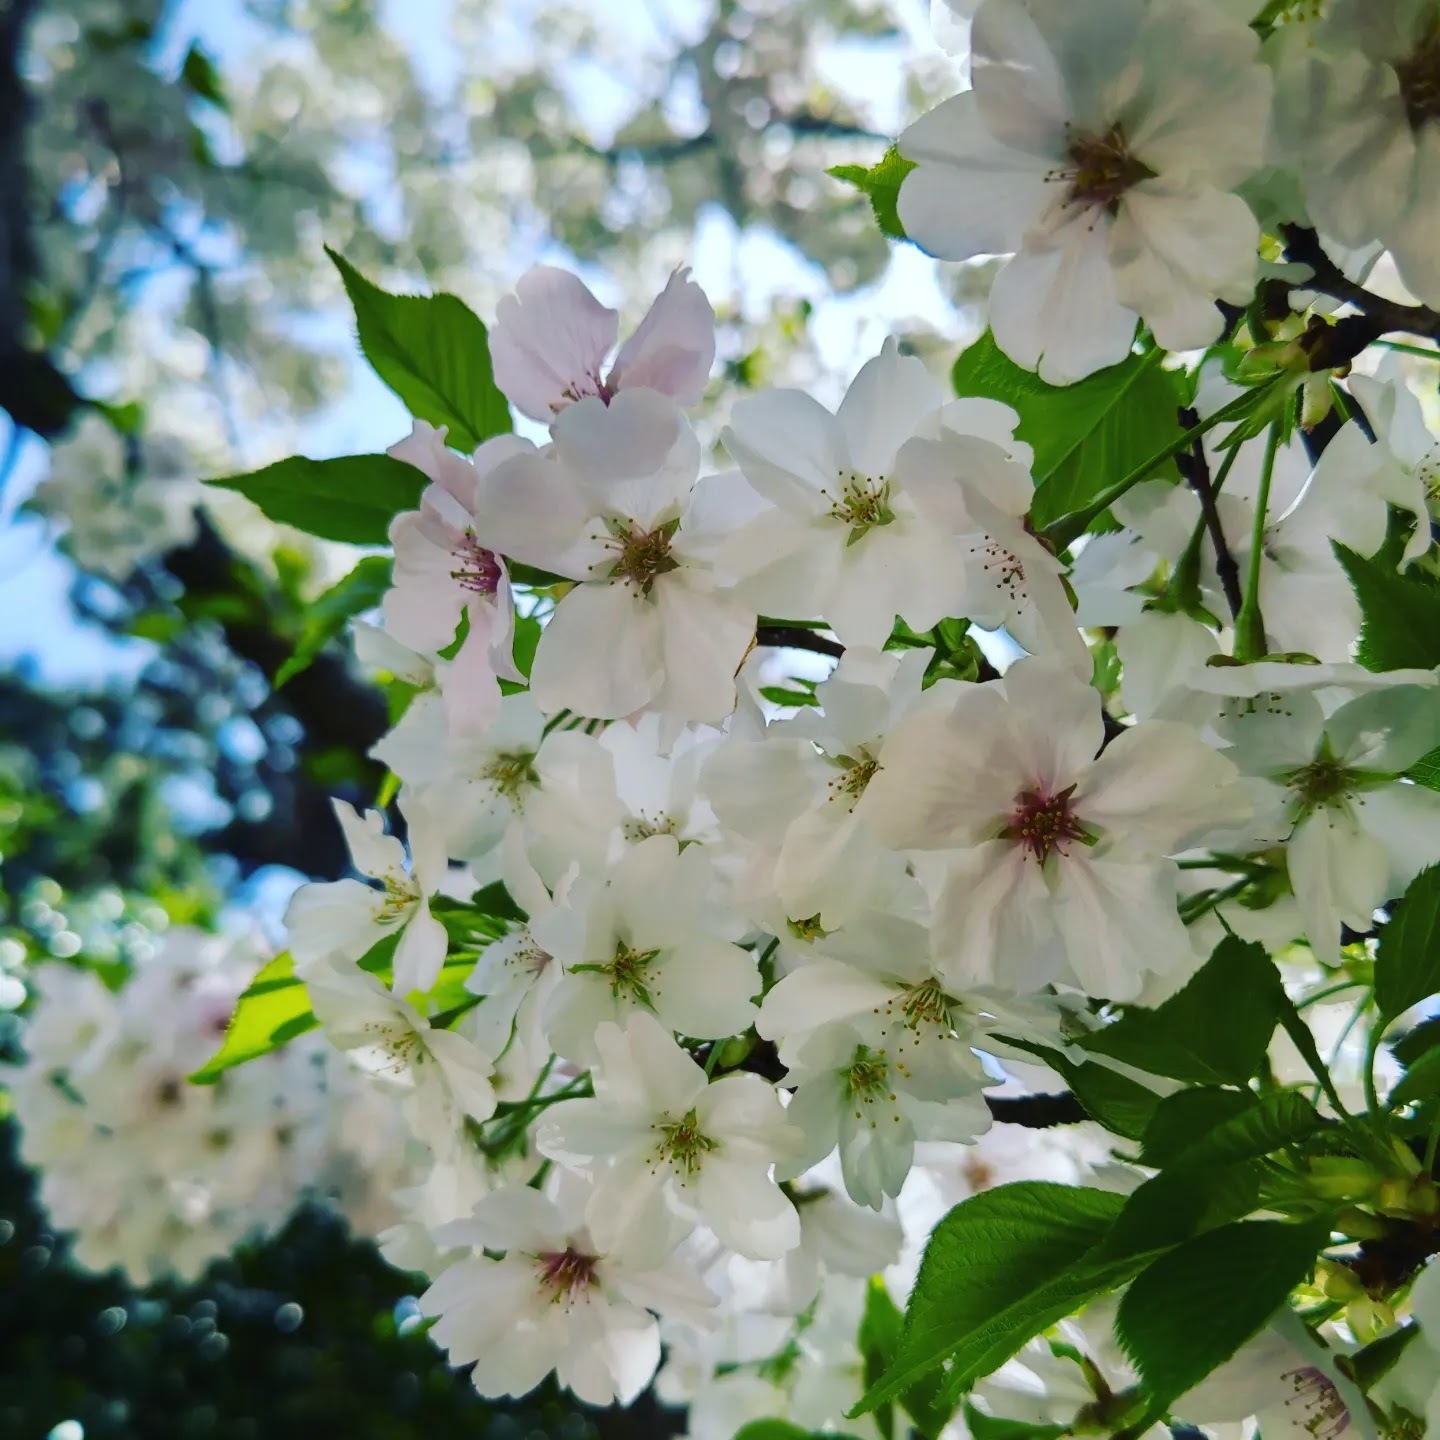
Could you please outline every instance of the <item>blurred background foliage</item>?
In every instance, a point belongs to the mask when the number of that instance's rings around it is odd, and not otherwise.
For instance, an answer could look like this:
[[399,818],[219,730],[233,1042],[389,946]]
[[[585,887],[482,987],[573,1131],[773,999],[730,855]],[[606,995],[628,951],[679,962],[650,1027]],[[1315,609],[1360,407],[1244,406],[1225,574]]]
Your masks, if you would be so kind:
[[[327,796],[372,803],[382,774],[366,752],[386,727],[385,703],[338,638],[292,679],[276,679],[314,623],[316,597],[354,566],[357,554],[270,524],[239,497],[198,483],[300,451],[317,455],[380,449],[406,430],[404,412],[358,362],[340,280],[322,253],[327,242],[390,289],[453,289],[483,317],[532,262],[570,264],[633,321],[677,264],[692,263],[718,309],[722,363],[702,428],[713,439],[727,394],[766,382],[833,388],[891,330],[938,365],[972,327],[984,274],[888,247],[861,196],[826,169],[874,163],[908,116],[956,87],[954,63],[931,41],[926,0],[628,0],[604,6],[560,0],[7,0],[0,15],[0,1059],[19,1053],[28,973],[38,963],[86,964],[114,977],[145,938],[171,924],[208,924],[236,904],[271,924],[299,879],[343,874],[347,862]],[[412,1314],[417,1279],[396,1273],[329,1215],[305,1211],[274,1241],[242,1251],[193,1287],[134,1292],[120,1277],[81,1274],[37,1211],[6,1120],[0,1166],[0,1436],[89,1437],[475,1436],[490,1439],[674,1434],[680,1422],[647,1401],[628,1415],[583,1413],[544,1391],[511,1408],[485,1406],[432,1348]]]

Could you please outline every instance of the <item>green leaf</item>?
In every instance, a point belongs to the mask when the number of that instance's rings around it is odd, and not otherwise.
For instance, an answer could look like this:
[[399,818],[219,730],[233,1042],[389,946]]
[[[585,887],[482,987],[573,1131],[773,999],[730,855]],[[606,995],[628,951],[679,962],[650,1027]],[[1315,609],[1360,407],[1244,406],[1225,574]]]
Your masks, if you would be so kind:
[[1408,778],[1429,789],[1440,791],[1440,747],[1429,752],[1413,763],[1405,773]]
[[827,173],[836,178],[854,185],[869,197],[878,226],[885,235],[898,239],[908,239],[898,215],[898,197],[900,185],[916,163],[901,156],[893,144],[877,164],[869,168],[858,165],[839,165],[830,168]]
[[1392,1089],[1387,1098],[1387,1106],[1393,1109],[1440,1094],[1440,1048],[1426,1051],[1408,1068],[1400,1080]]
[[1156,1009],[1128,1006],[1119,1021],[1079,1038],[1082,1047],[1148,1071],[1193,1084],[1245,1084],[1261,1065],[1280,1014],[1283,992],[1278,971],[1262,946],[1227,936],[1186,986]]
[[327,247],[327,252],[338,269],[355,311],[360,347],[377,374],[417,418],[448,429],[447,444],[459,450],[473,450],[481,441],[513,429],[508,403],[494,382],[486,326],[458,297],[443,293],[427,297],[390,294],[372,283],[340,255]]
[[1254,1220],[1228,1225],[1196,1237],[1153,1262],[1129,1287],[1117,1311],[1116,1330],[1123,1347],[1135,1364],[1147,1390],[1157,1404],[1169,1404],[1234,1355],[1284,1305],[1291,1290],[1311,1273],[1317,1253],[1329,1239],[1328,1222],[1298,1225],[1272,1220]]
[[964,1407],[966,1426],[973,1440],[1053,1440],[1068,1433],[1071,1427],[1064,1424],[1038,1424],[992,1416],[967,1403]]
[[204,1066],[189,1077],[195,1084],[213,1084],[227,1070],[272,1051],[317,1025],[304,984],[294,975],[292,957],[285,951],[265,965],[240,998],[220,1049]]
[[1383,1023],[1388,1023],[1417,1002],[1440,992],[1440,866],[1430,866],[1415,877],[1380,933],[1374,974],[1376,1003]]
[[1440,1016],[1433,1016],[1388,1040],[1388,1046],[1399,1062],[1408,1069],[1413,1067],[1430,1052],[1440,1046]]
[[867,1411],[908,1391],[921,1378],[951,1360],[946,1390],[959,1390],[996,1367],[1034,1335],[1134,1271],[1113,1264],[1098,1271],[1082,1262],[1107,1233],[1124,1205],[1123,1197],[1108,1192],[1045,1182],[1017,1182],[980,1193],[952,1209],[930,1236],[906,1313],[904,1330],[894,1358],[879,1381],[870,1386],[855,1413]]
[[787,688],[782,686],[770,685],[760,687],[760,694],[774,704],[791,707],[803,707],[818,706],[820,702],[815,695],[803,690]]
[[470,904],[485,915],[522,922],[529,917],[515,901],[502,881],[495,880],[473,893]]
[[[1034,449],[1033,472],[1037,489],[1030,516],[1038,529],[1080,509],[1111,484],[1154,455],[1181,433],[1177,411],[1189,400],[1178,374],[1161,369],[1154,356],[1134,355],[1069,387],[1052,387],[1005,356],[988,331],[958,357],[951,374],[956,395],[990,397],[1013,407],[1021,417],[1016,435]],[[1157,471],[1157,475],[1177,477],[1172,464]]]
[[183,84],[197,96],[213,104],[219,109],[228,111],[229,106],[218,69],[209,54],[196,43],[192,43],[182,64],[181,77]]
[[363,545],[387,544],[389,523],[398,512],[415,509],[427,482],[422,472],[387,455],[360,455],[318,461],[297,455],[252,473],[210,480],[210,484],[240,492],[257,505],[268,517],[321,538]]
[[[881,1276],[873,1276],[868,1283],[866,1302],[859,1329],[858,1342],[864,1365],[864,1376],[867,1387],[874,1384],[895,1359],[903,1335],[904,1317],[892,1299]],[[945,1427],[955,1408],[941,1399],[941,1374],[937,1371],[922,1377],[898,1396],[899,1402],[923,1440],[934,1440]],[[884,1436],[893,1433],[893,1406],[887,1402],[876,1409],[876,1419]]]
[[1210,1168],[1265,1156],[1312,1135],[1323,1123],[1313,1104],[1295,1090],[1281,1090],[1258,1096],[1249,1091],[1203,1088],[1179,1092],[1162,1100],[1144,1136],[1142,1163],[1158,1167]]
[[306,610],[302,632],[295,650],[276,674],[273,684],[277,689],[302,672],[315,660],[330,640],[340,633],[349,620],[378,606],[391,582],[391,559],[386,556],[368,556],[361,559],[351,572],[315,599]]
[[1053,1048],[1012,1036],[1001,1036],[1005,1042],[1038,1057],[1059,1074],[1089,1116],[1111,1132],[1132,1140],[1141,1140],[1161,1098],[1156,1092],[1100,1062],[1075,1063]]
[[1181,1166],[1162,1171],[1131,1193],[1102,1249],[1103,1256],[1116,1258],[1159,1253],[1199,1233],[1243,1218],[1258,1208],[1263,1162],[1249,1161],[1244,1163],[1206,1167]]
[[1363,626],[1356,659],[1374,672],[1413,667],[1430,669],[1440,664],[1440,587],[1389,571],[1337,541],[1331,541],[1335,553],[1347,574],[1362,610]]

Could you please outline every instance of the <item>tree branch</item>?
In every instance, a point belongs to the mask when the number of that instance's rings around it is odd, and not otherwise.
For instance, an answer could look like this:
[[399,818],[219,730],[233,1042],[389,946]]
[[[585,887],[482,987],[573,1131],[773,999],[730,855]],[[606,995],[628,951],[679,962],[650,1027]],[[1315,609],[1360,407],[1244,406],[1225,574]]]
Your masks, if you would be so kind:
[[[1215,554],[1216,571],[1232,617],[1238,616],[1243,601],[1238,568],[1223,531],[1202,440],[1197,437],[1188,451],[1178,452],[1175,457],[1176,467],[1198,497],[1205,523]],[[1193,409],[1183,408],[1178,412],[1181,429],[1190,430],[1199,425],[1199,414]]]
[[1305,286],[1355,306],[1360,315],[1343,317],[1332,325],[1321,321],[1301,342],[1310,356],[1311,371],[1344,367],[1378,337],[1396,330],[1440,341],[1440,312],[1423,305],[1404,305],[1374,294],[1347,277],[1323,249],[1315,229],[1293,225],[1281,226],[1287,258],[1310,267],[1313,279]]
[[1036,1094],[1013,1097],[992,1096],[987,1094],[984,1099],[993,1119],[998,1123],[1014,1124],[1024,1128],[1043,1129],[1084,1122],[1090,1118],[1076,1097],[1070,1091],[1056,1094]]
[[838,659],[844,654],[844,646],[834,639],[804,627],[772,624],[760,624],[756,630],[756,644],[760,646],[806,650]]

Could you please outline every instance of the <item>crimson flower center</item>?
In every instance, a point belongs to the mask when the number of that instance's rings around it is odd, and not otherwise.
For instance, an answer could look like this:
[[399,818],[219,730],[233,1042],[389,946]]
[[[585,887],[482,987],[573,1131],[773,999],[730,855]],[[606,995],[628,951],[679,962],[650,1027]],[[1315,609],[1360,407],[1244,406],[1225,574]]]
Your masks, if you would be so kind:
[[597,1257],[579,1252],[572,1247],[562,1252],[542,1252],[536,1256],[538,1277],[541,1289],[550,1293],[553,1302],[571,1301],[578,1292],[583,1292],[597,1282]]
[[451,572],[451,577],[464,588],[483,595],[494,595],[498,588],[500,577],[500,563],[495,554],[481,546],[472,533],[466,533],[453,551],[460,568]]
[[1004,833],[1006,838],[1023,847],[1042,863],[1053,850],[1064,854],[1063,845],[1068,841],[1087,841],[1090,836],[1071,808],[1074,785],[1053,794],[1037,790],[1025,790],[1016,797],[1015,808]]

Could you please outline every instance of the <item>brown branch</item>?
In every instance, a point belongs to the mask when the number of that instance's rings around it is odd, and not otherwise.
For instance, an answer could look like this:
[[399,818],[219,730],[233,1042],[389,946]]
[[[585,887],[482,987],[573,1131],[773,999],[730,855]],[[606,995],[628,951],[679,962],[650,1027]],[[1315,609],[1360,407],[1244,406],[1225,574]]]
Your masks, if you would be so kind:
[[844,646],[834,639],[804,627],[773,624],[760,624],[756,631],[756,644],[760,646],[800,649],[839,659],[844,653]]
[[1023,1128],[1042,1129],[1083,1122],[1090,1118],[1076,1097],[1068,1091],[1055,1094],[1036,1094],[1012,1097],[986,1095],[984,1099],[993,1119],[998,1123],[1016,1124]]
[[1359,315],[1343,317],[1333,324],[1320,321],[1300,340],[1309,355],[1311,371],[1344,367],[1375,340],[1390,332],[1402,332],[1440,341],[1440,312],[1423,305],[1405,305],[1377,295],[1348,278],[1325,252],[1315,230],[1297,225],[1281,226],[1287,259],[1307,265],[1313,277],[1303,288],[1313,289],[1354,306]]
[[[1188,452],[1178,452],[1174,458],[1178,470],[1197,495],[1206,527],[1215,553],[1215,568],[1232,617],[1238,617],[1243,600],[1238,567],[1224,534],[1202,441],[1197,438]],[[1200,418],[1195,410],[1183,407],[1179,412],[1179,423],[1182,429],[1189,430],[1199,426]]]

